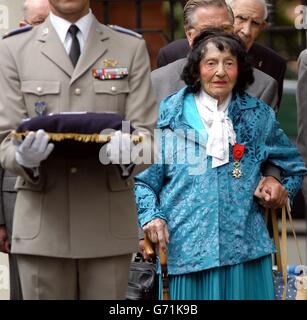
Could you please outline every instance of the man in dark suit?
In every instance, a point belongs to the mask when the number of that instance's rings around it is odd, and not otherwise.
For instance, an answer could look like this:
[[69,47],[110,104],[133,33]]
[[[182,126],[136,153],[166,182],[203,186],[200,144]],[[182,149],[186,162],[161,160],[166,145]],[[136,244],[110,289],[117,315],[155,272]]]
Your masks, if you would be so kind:
[[157,58],[157,68],[163,67],[175,61],[186,57],[189,52],[190,48],[189,44],[187,40],[188,39],[178,39],[168,44],[160,49]]
[[[297,146],[307,167],[307,95],[306,91],[307,75],[307,50],[305,49],[300,55],[298,61],[298,79],[296,96],[297,102],[298,127]],[[303,182],[302,189],[302,193],[304,200],[304,206],[305,210],[304,214],[307,218],[307,176],[305,176]]]
[[234,23],[234,32],[238,34],[245,43],[249,54],[253,62],[254,67],[270,75],[278,81],[279,86],[278,90],[279,100],[278,105],[279,107],[283,89],[283,81],[286,68],[286,61],[274,51],[255,42],[256,39],[262,31],[267,25],[266,21],[268,14],[267,8],[265,0],[226,0],[226,1],[233,11],[235,20]]
[[[16,255],[10,254],[10,247],[12,232],[13,216],[16,198],[16,191],[14,188],[16,181],[16,176],[8,171],[4,171],[0,165],[0,252],[9,253],[10,285],[10,300],[22,300],[22,294],[17,263]],[[49,4],[48,0],[26,0],[24,3],[24,19],[20,23],[20,28],[9,32],[3,37],[8,37],[16,33],[21,33],[33,28],[30,26],[40,24],[45,20],[49,13]]]
[[275,79],[278,83],[278,101],[277,105],[279,109],[283,91],[283,84],[286,68],[287,67],[286,60],[271,49],[262,45],[258,43],[254,42],[252,46],[249,50],[248,53],[251,58],[253,66],[259,70],[269,75]]
[[[286,61],[274,51],[255,42],[255,40],[263,29],[266,27],[267,9],[264,0],[227,0],[228,6],[229,4],[234,13],[234,30],[240,37],[244,41],[246,45],[254,67],[263,72],[269,75],[278,82],[278,98],[277,107],[279,107],[282,95],[284,76],[286,68]],[[179,59],[186,57],[189,51],[189,42],[185,39],[180,39],[171,43],[160,49],[157,60],[157,67],[159,68]]]

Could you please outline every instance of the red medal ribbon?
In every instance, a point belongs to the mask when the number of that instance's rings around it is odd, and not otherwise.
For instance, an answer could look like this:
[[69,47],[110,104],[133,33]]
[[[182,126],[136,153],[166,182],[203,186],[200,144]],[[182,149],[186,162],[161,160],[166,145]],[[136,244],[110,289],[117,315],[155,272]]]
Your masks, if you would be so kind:
[[235,161],[240,161],[244,155],[245,147],[246,146],[236,143],[233,148],[233,156]]

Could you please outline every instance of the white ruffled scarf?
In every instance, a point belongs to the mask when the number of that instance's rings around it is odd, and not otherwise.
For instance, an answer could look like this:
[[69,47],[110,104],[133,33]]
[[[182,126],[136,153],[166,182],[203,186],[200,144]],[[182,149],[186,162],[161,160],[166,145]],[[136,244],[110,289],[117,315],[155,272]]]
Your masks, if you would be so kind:
[[195,95],[196,105],[202,121],[208,133],[207,150],[207,154],[212,157],[212,168],[221,166],[229,162],[229,144],[234,145],[236,141],[236,134],[234,131],[232,122],[228,115],[228,107],[232,97],[231,92],[224,102],[218,106],[218,100],[215,99],[202,90],[201,89],[200,93]]

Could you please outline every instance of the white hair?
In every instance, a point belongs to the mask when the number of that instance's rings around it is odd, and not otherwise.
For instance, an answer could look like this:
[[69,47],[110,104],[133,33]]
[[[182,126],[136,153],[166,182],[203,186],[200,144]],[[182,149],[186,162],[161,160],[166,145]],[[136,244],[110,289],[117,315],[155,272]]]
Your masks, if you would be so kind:
[[[263,19],[266,20],[268,16],[268,6],[266,2],[266,0],[253,0],[256,1],[260,4],[263,5],[264,10],[264,14]],[[233,6],[236,0],[225,0],[225,1],[227,4],[228,5],[232,8],[233,8]]]
[[49,10],[49,1],[47,0],[25,0],[23,6],[23,15],[26,20],[28,19],[28,15],[30,10],[41,8],[46,8],[44,9]]

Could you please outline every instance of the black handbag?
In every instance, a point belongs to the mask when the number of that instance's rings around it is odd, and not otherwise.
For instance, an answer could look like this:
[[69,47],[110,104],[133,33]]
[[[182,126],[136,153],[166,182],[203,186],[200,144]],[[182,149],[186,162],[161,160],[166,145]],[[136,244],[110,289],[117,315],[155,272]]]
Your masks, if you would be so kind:
[[142,256],[139,252],[131,263],[129,274],[127,294],[126,297],[127,300],[157,300],[157,295],[158,279],[156,273],[156,265],[154,261],[144,261]]

